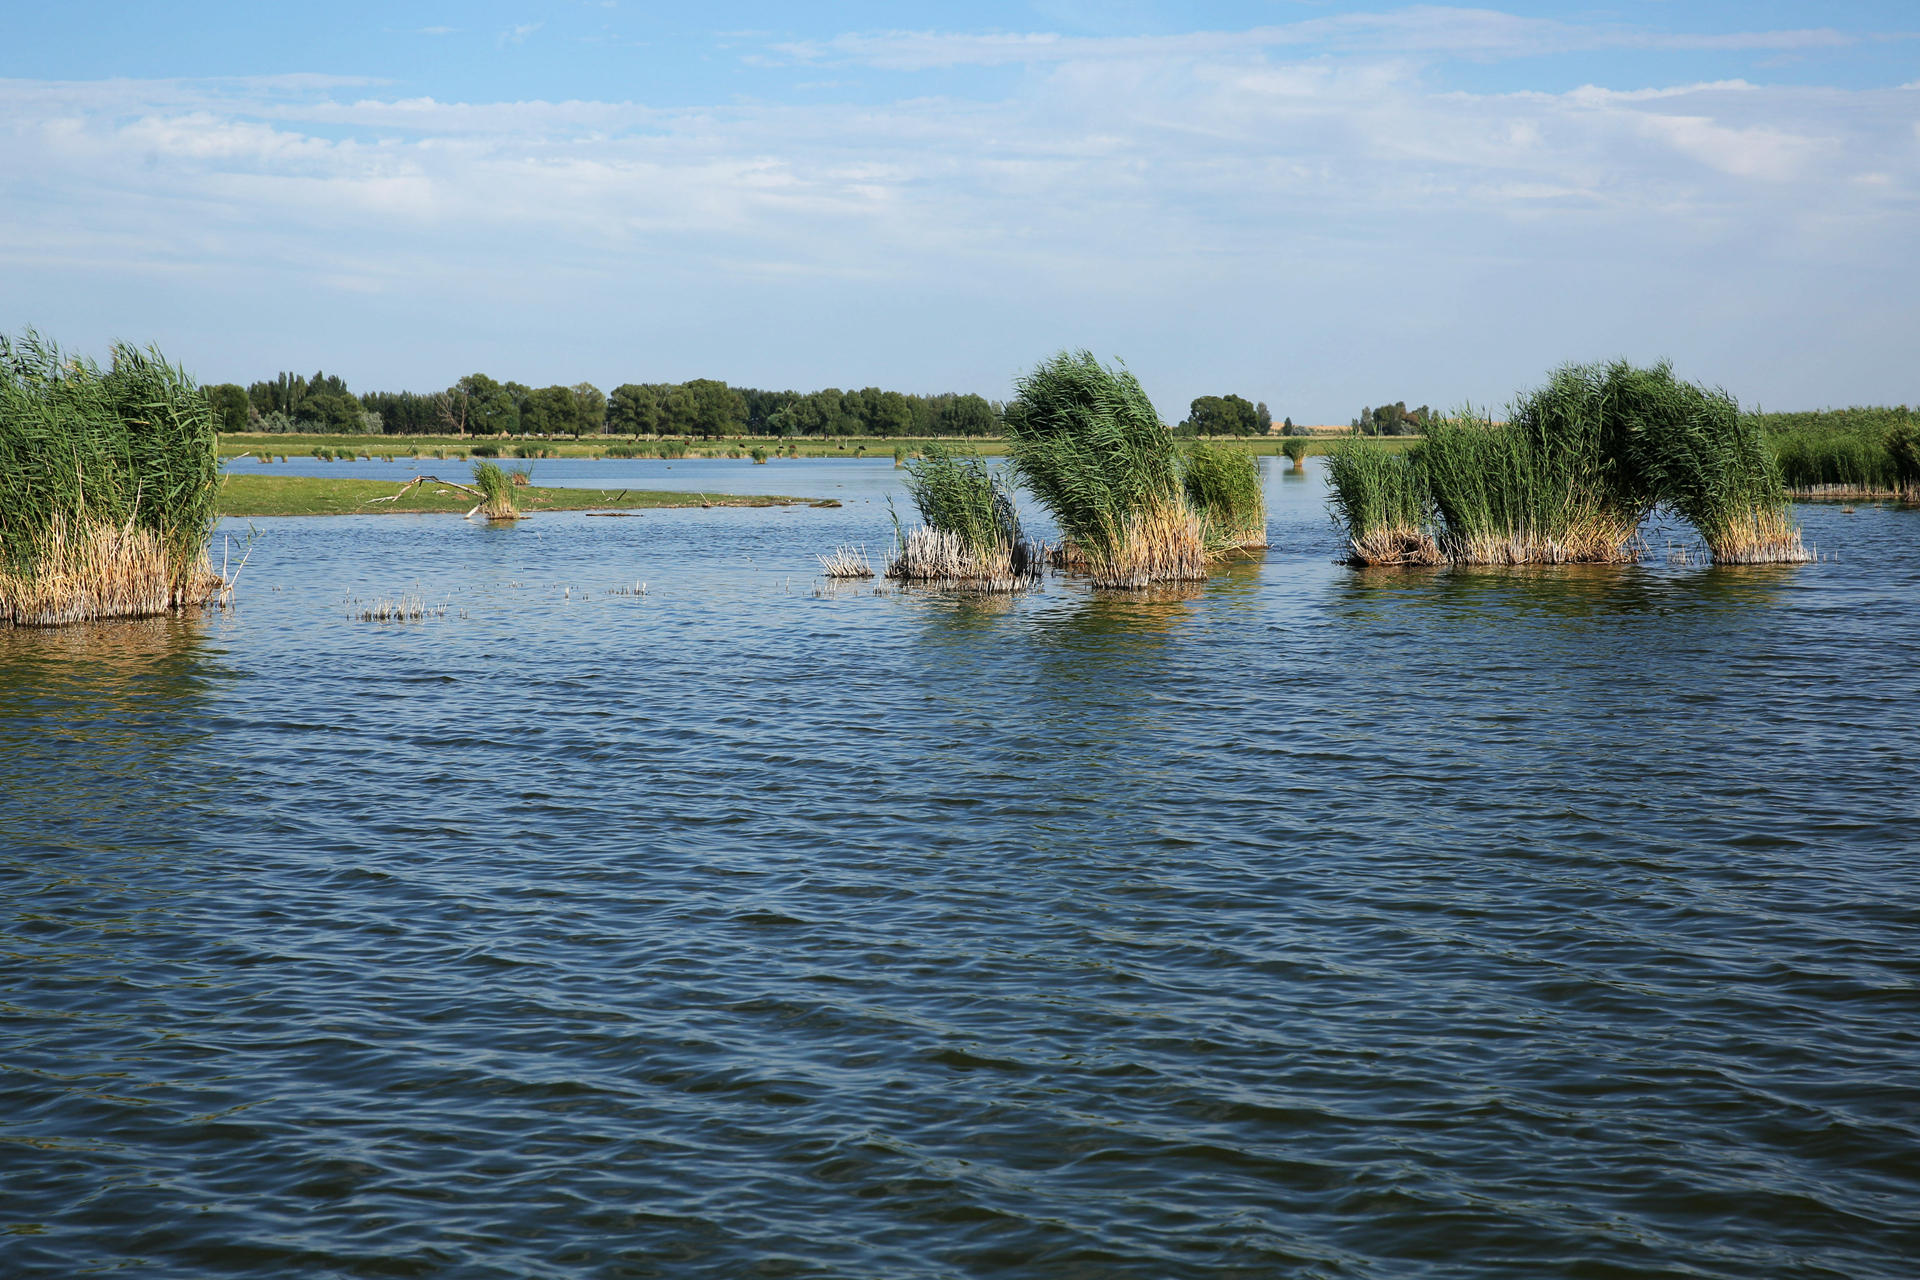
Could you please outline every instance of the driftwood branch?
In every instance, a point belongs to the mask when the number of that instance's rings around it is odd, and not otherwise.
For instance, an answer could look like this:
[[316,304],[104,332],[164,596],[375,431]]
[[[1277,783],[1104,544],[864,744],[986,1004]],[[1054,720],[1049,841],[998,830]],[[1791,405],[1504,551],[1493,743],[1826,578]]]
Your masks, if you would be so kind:
[[423,475],[411,479],[392,495],[367,500],[367,503],[394,502],[415,487],[424,483],[440,484],[476,497],[484,498],[484,494],[478,489],[455,482],[445,481],[430,475]]

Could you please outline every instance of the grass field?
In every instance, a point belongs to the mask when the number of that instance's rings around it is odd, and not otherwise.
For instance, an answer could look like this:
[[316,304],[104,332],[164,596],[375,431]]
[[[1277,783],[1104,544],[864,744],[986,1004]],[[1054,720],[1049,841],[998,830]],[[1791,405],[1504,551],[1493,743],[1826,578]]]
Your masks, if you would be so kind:
[[[391,458],[433,457],[439,453],[462,457],[477,444],[498,448],[503,466],[513,460],[515,448],[542,449],[551,456],[567,458],[605,458],[609,448],[635,443],[626,437],[591,437],[580,440],[529,440],[491,438],[229,434],[220,437],[219,452],[224,459],[242,455],[311,458],[315,449],[357,453],[376,460]],[[687,442],[687,458],[724,457],[756,447],[767,449],[797,447],[801,458],[892,458],[896,449],[911,456],[930,443],[928,439],[864,437],[789,440],[749,436]],[[947,438],[939,442],[952,450],[999,457],[1008,451],[1005,438],[982,437],[973,439]],[[1283,445],[1280,436],[1247,438],[1222,436],[1219,441],[1241,446],[1260,456],[1278,455]],[[1309,455],[1327,455],[1346,433],[1306,437]],[[1399,452],[1418,442],[1418,437],[1385,437],[1379,441],[1388,450]],[[744,455],[738,459],[742,465],[754,465]],[[775,458],[768,465],[787,459]]]
[[[397,493],[400,482],[309,477],[230,475],[223,480],[216,506],[219,516],[252,517],[369,514],[467,513],[478,501],[468,493],[431,483],[419,485],[396,503],[370,501]],[[839,501],[781,496],[748,496],[636,490],[523,487],[513,492],[522,514],[578,510],[634,510],[712,506],[760,507],[794,505],[839,506]]]

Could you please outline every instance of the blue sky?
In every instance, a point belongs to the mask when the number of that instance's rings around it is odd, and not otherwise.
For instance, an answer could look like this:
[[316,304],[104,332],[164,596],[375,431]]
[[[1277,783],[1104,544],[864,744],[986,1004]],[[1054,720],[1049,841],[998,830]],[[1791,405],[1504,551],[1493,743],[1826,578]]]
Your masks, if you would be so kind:
[[1314,3],[643,4],[585,3],[198,5],[71,3],[11,13],[0,55],[0,327],[39,329],[94,353],[115,337],[155,342],[209,381],[327,368],[360,389],[435,389],[474,369],[534,384],[708,378],[772,387],[865,386],[1005,394],[1015,373],[1063,345],[1127,359],[1170,419],[1195,395],[1238,392],[1302,421],[1342,421],[1380,401],[1498,403],[1566,359],[1672,357],[1681,372],[1771,407],[1920,401],[1920,9],[1911,3],[1414,6]]

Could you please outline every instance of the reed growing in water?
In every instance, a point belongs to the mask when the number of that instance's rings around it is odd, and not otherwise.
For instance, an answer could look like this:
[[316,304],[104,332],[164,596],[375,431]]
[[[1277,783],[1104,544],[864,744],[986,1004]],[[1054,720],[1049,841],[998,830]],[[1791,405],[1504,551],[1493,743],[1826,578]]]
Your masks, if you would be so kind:
[[1090,352],[1061,353],[1016,381],[1018,396],[1004,415],[1013,468],[1026,486],[1053,512],[1067,546],[1063,548],[1069,563],[1084,564],[1097,587],[1137,588],[1152,582],[1204,579],[1208,557],[1202,518],[1187,502],[1176,444],[1131,372],[1103,368]]
[[1860,408],[1804,413],[1753,413],[1744,418],[1759,426],[1764,442],[1776,462],[1789,493],[1805,496],[1905,496],[1909,501],[1920,497],[1920,421],[1908,407]]
[[1329,504],[1347,536],[1349,562],[1358,565],[1436,565],[1442,560],[1440,551],[1430,531],[1431,503],[1422,473],[1410,464],[1406,455],[1391,453],[1369,436],[1343,440],[1328,457]]
[[1798,562],[1811,558],[1790,518],[1780,474],[1753,424],[1726,393],[1679,381],[1665,362],[1647,369],[1620,363],[1564,367],[1512,405],[1503,425],[1467,410],[1430,425],[1425,442],[1398,458],[1360,440],[1345,444],[1330,461],[1334,512],[1345,526],[1353,564],[1502,564],[1627,562],[1641,557],[1637,526],[1657,505],[1668,505],[1697,528],[1716,563]]
[[0,335],[0,623],[49,625],[103,618],[149,616],[207,601],[225,585],[207,561],[218,482],[215,422],[208,402],[188,375],[153,351],[115,344],[110,369],[65,354],[30,330],[17,340]]
[[519,517],[512,491],[514,484],[512,478],[500,467],[489,460],[473,463],[473,485],[481,493],[482,501],[476,509],[490,520],[511,520]]
[[935,441],[924,447],[918,458],[906,462],[906,486],[923,523],[910,532],[902,533],[896,520],[897,551],[885,574],[892,580],[925,582],[944,581],[986,590],[1013,590],[1030,582],[1039,573],[1040,559],[1023,540],[1012,489],[1005,479],[992,473],[980,457],[962,457]]
[[1263,487],[1255,459],[1247,450],[1195,440],[1187,448],[1182,467],[1182,484],[1189,507],[1202,514],[1204,541],[1208,548],[1230,552],[1268,547]]
[[1716,563],[1794,563],[1813,559],[1791,518],[1782,478],[1756,424],[1741,415],[1734,399],[1722,390],[1709,390],[1674,379],[1668,364],[1638,370],[1622,362],[1609,367],[1607,375],[1615,413],[1625,431],[1624,452],[1633,481],[1649,501],[1668,504],[1697,529]]
[[1652,504],[1643,497],[1621,457],[1621,426],[1611,401],[1610,372],[1595,366],[1570,366],[1554,372],[1546,385],[1511,405],[1506,425],[1497,425],[1468,409],[1430,425],[1425,442],[1410,454],[1409,463],[1421,471],[1433,502],[1442,554],[1457,563],[1501,564],[1626,562],[1637,558],[1636,530]]

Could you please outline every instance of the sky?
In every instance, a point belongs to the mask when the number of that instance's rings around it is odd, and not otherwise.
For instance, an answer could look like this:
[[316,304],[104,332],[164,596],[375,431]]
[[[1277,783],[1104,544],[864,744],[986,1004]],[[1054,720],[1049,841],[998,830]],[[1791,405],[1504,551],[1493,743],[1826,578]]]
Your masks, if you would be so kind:
[[1169,421],[1196,395],[1239,393],[1299,422],[1342,424],[1373,403],[1498,406],[1566,361],[1672,359],[1677,372],[1768,409],[1920,402],[1920,6],[1904,3],[1512,3],[1487,8],[1275,0],[651,4],[628,0],[193,5],[66,0],[60,6],[7,4],[0,53],[0,331],[37,330],[95,357],[116,340],[155,344],[206,383],[326,370],[362,390],[438,390],[471,371],[535,385],[719,379],[778,390],[870,386],[1007,397],[1018,374],[1059,349],[1084,348],[1132,368]]

